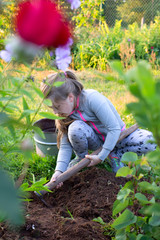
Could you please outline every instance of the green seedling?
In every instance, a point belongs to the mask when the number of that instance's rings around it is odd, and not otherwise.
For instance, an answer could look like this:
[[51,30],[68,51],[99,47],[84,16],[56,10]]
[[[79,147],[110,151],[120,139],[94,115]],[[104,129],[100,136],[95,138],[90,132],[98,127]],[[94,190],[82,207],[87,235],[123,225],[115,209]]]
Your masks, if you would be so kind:
[[93,221],[96,222],[100,224],[103,230],[103,234],[106,236],[111,236],[111,237],[115,235],[115,231],[113,227],[112,227],[110,223],[105,223],[101,217],[97,217],[99,218],[94,218]]
[[68,208],[67,209],[67,213],[69,214],[70,218],[70,219],[74,220],[74,218],[72,214]]

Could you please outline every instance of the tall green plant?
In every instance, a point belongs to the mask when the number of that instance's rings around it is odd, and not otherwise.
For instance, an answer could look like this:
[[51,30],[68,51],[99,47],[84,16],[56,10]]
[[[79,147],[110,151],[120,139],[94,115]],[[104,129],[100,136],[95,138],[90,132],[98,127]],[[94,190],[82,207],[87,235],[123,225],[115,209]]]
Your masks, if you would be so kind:
[[[122,158],[122,162],[128,166],[119,169],[116,175],[118,177],[125,177],[129,175],[132,177],[119,192],[113,206],[113,215],[115,219],[114,223],[112,225],[116,231],[115,239],[121,240],[130,239],[140,240],[147,239],[145,240],[159,239],[160,233],[160,202],[159,204],[160,196],[160,187],[159,189],[160,181],[160,127],[160,82],[154,79],[149,64],[145,62],[139,62],[136,67],[131,69],[125,74],[123,73],[121,63],[115,63],[111,64],[113,69],[115,69],[119,74],[121,78],[124,78],[127,83],[132,94],[137,98],[136,102],[128,104],[127,106],[129,110],[134,116],[139,126],[146,128],[153,132],[154,139],[157,144],[157,150],[139,158],[135,153],[125,153]],[[121,212],[120,216],[117,215]]]

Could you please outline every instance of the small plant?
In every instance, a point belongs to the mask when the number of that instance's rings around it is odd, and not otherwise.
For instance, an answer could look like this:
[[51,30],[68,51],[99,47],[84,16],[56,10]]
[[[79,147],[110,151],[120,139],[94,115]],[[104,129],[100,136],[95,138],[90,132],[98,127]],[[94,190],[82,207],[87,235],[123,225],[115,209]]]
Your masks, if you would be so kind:
[[[160,202],[159,204],[160,194],[159,183],[157,183],[157,177],[160,177],[155,175],[153,170],[153,155],[149,161],[147,156],[140,158],[134,153],[125,153],[122,158],[122,162],[129,165],[120,169],[119,169],[116,175],[118,177],[125,177],[128,175],[132,176],[131,180],[127,182],[123,188],[119,192],[117,196],[117,200],[113,203],[113,217],[117,217],[112,225],[116,231],[116,239],[159,239],[160,229],[160,224],[159,220],[160,216]],[[154,155],[154,157],[157,156],[160,160],[160,152],[157,151]],[[158,163],[154,164],[154,168],[159,169],[159,161]],[[151,154],[148,155],[151,157]]]
[[67,212],[72,220],[74,220],[74,218],[72,214],[68,208],[67,207]]
[[105,223],[101,217],[97,217],[99,218],[94,218],[93,221],[96,222],[100,224],[103,230],[103,234],[106,236],[111,236],[111,237],[115,235],[115,231],[113,227],[112,227],[110,223]]
[[156,61],[156,53],[152,50],[151,54],[149,58],[149,61],[153,69],[155,67]]
[[35,178],[33,174],[33,183],[30,187],[29,184],[30,183],[23,183],[20,187],[18,191],[19,191],[19,196],[21,197],[22,201],[29,201],[31,200],[27,197],[29,197],[29,193],[32,192],[38,192],[36,193],[40,194],[40,191],[44,190],[50,192],[52,191],[50,190],[45,186],[43,185],[46,184],[48,180],[46,178],[42,178],[38,181],[35,181]]
[[135,61],[135,44],[133,43],[126,43],[124,40],[120,45],[120,52],[119,54],[122,62],[124,66],[124,68],[128,69],[130,67],[133,65],[133,61]]

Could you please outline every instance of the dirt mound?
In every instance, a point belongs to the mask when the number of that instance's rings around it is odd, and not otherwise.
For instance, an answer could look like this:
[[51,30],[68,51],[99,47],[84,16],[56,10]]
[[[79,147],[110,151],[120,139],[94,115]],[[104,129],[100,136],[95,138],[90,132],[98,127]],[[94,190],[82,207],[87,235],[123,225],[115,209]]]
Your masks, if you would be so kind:
[[101,217],[106,224],[112,220],[112,206],[121,185],[124,185],[126,179],[119,178],[115,178],[115,174],[108,172],[104,169],[99,169],[94,167],[81,172],[64,183],[60,189],[56,189],[53,193],[48,194],[44,196],[45,201],[51,206],[48,208],[35,196],[33,196],[33,202],[27,203],[26,210],[26,221],[25,226],[16,232],[12,232],[3,230],[0,234],[0,239],[8,240],[12,239],[23,239],[28,240],[32,239],[49,240],[91,240],[95,239],[96,240],[111,239],[111,237],[104,234],[104,230],[101,225],[93,220],[94,218]]

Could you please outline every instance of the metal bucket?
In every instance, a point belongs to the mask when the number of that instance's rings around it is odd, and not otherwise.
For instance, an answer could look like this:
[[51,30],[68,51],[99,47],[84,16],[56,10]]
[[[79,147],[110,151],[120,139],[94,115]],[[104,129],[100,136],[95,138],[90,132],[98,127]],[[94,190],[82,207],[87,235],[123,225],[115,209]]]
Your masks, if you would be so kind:
[[34,139],[36,146],[36,150],[37,154],[41,156],[41,157],[45,157],[47,155],[57,155],[58,151],[57,144],[57,136],[55,124],[55,120],[45,118],[37,121],[32,125],[40,128],[43,132],[45,136],[45,139],[41,137],[40,136],[39,134],[35,132],[34,135]]

